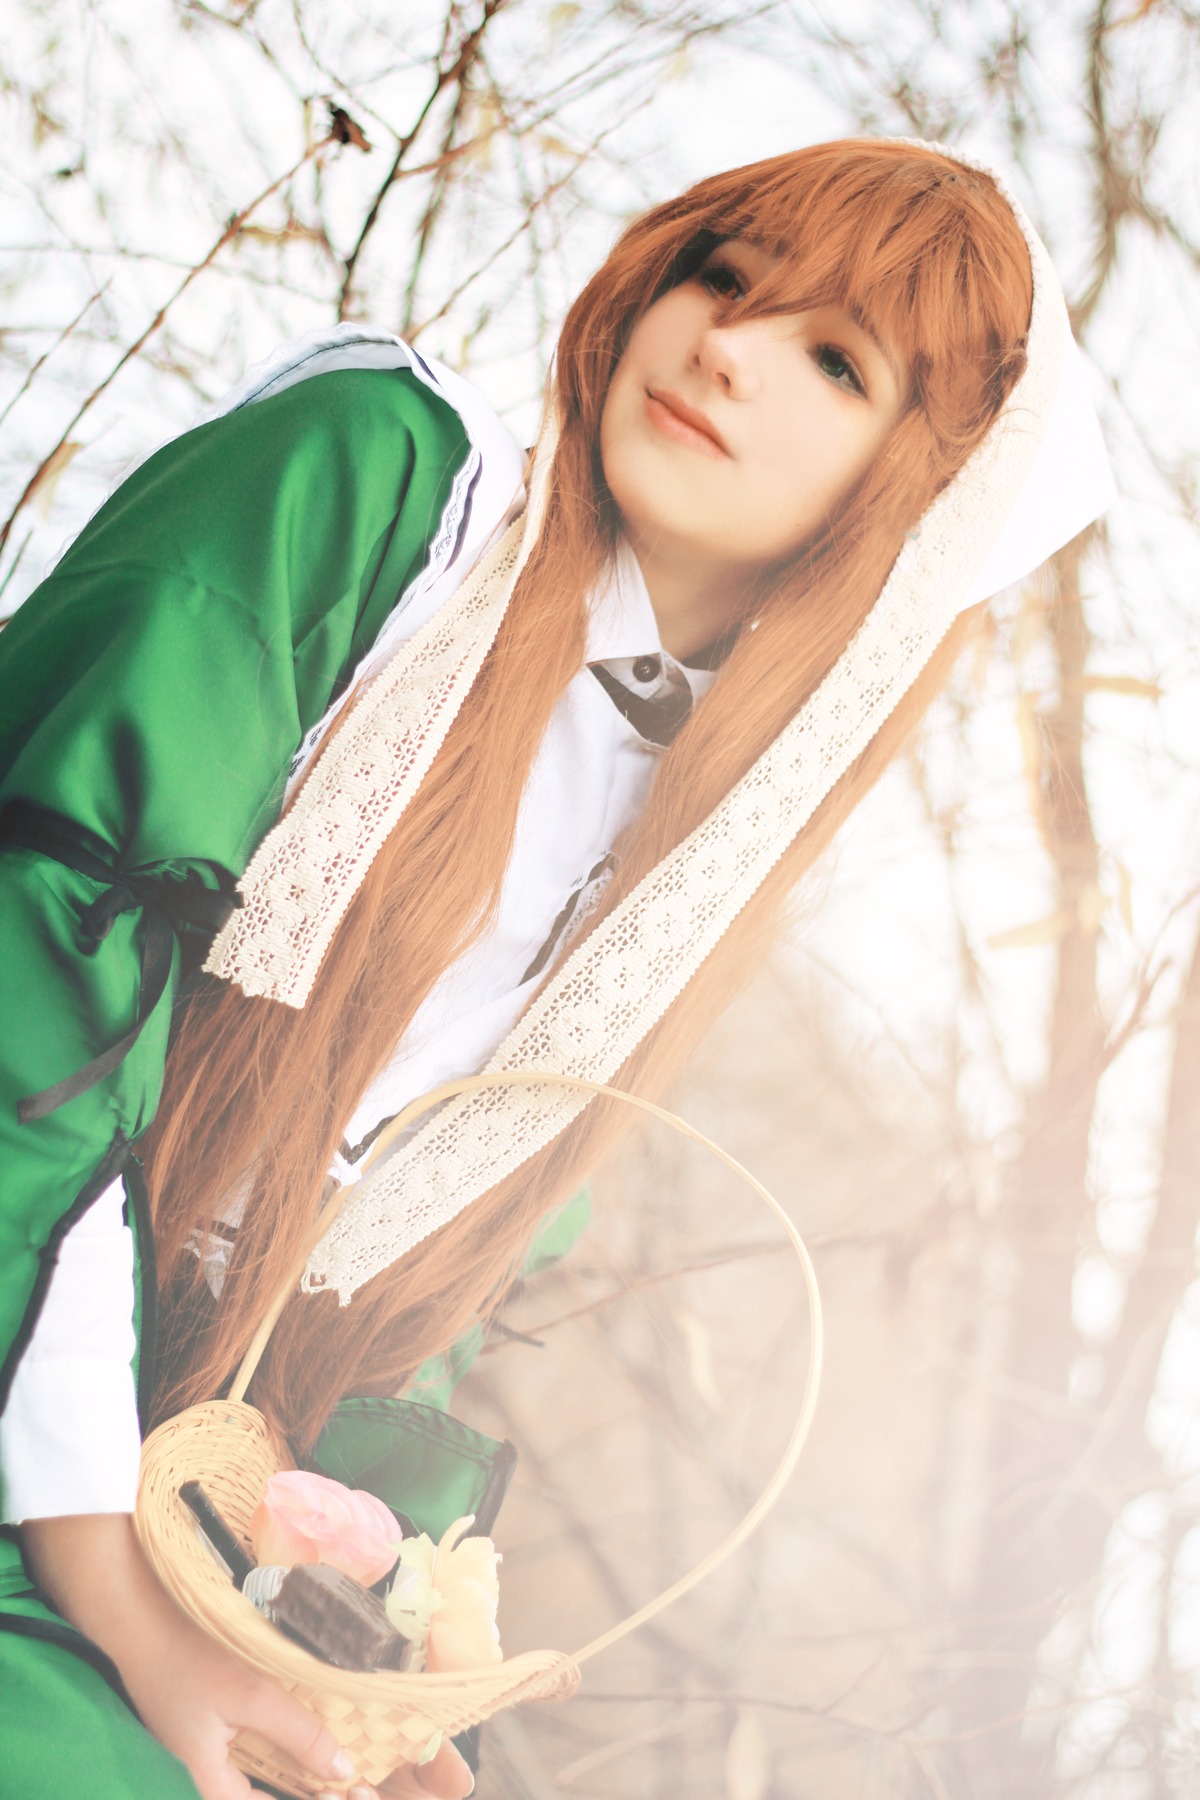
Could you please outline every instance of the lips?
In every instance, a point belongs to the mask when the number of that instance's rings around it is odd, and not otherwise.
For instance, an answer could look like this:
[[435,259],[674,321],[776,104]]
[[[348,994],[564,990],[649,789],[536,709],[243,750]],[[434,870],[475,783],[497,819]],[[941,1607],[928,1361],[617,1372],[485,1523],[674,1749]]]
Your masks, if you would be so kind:
[[664,434],[712,455],[727,457],[731,454],[720,434],[706,415],[669,390],[653,389],[647,391],[646,408],[651,420]]

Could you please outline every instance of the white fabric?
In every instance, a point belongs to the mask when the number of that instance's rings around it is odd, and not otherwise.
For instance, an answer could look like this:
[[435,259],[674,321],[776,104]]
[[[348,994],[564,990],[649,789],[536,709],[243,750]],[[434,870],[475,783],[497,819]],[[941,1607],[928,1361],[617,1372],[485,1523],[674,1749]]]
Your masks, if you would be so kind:
[[960,611],[982,602],[1030,573],[1116,501],[1116,491],[1099,423],[1092,403],[1084,359],[1073,339],[1067,338],[1060,384],[1027,478],[1009,520],[1002,527],[979,575],[967,590]]
[[123,1188],[119,1181],[111,1185],[64,1237],[39,1323],[20,1362],[0,1422],[0,1464],[4,1469],[7,1524],[29,1518],[132,1511],[136,1497],[140,1441],[131,1359],[135,1350],[132,1234],[123,1222]]
[[[445,972],[419,1011],[388,1069],[368,1091],[345,1130],[346,1141],[355,1146],[378,1122],[442,1081],[480,1069],[514,1025],[537,983],[520,979],[544,944],[549,925],[623,830],[641,812],[661,751],[641,738],[585,667],[568,685],[555,708],[522,797],[513,852],[503,883],[495,927]],[[628,684],[641,695],[656,697],[684,675],[661,648],[654,614],[635,558],[625,550],[612,580],[593,603],[585,661],[610,664],[620,680],[631,659],[650,654],[663,660],[663,672],[656,682]],[[715,676],[689,669],[685,677],[695,696],[707,690]]]
[[[351,1146],[430,1086],[482,1066],[514,1024],[534,984],[520,980],[565,903],[640,810],[662,750],[640,738],[585,667],[572,681],[557,705],[522,802],[514,851],[504,882],[496,927],[443,976],[416,1017],[387,1070],[364,1097],[344,1134]],[[7,1483],[7,1519],[131,1511],[136,1498],[140,1449],[132,1371],[133,1243],[122,1218],[121,1183],[109,1188],[66,1237],[31,1343],[17,1370],[8,1405],[0,1419],[0,1461]],[[716,677],[707,671],[681,668],[662,648],[653,611],[636,560],[625,550],[611,579],[592,598],[585,661],[605,663],[620,681],[650,701],[686,685],[698,699]],[[397,634],[416,633],[434,605],[428,591],[392,623]],[[639,682],[631,664],[645,655],[660,659],[658,675]],[[355,1179],[355,1168],[339,1155],[332,1172],[342,1183]]]

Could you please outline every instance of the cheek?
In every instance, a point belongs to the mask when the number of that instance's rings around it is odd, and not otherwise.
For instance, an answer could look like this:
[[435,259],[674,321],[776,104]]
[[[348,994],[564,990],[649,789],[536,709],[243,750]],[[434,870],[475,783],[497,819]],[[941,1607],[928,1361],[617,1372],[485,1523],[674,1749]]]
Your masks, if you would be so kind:
[[764,560],[778,561],[794,554],[824,528],[848,492],[868,469],[877,451],[874,431],[865,430],[866,423],[838,407],[822,406],[819,397],[791,415],[765,426],[752,479],[742,486],[739,532],[748,547],[757,546]]
[[640,458],[645,454],[641,440],[643,392],[637,369],[627,353],[618,364],[610,382],[601,415],[599,437],[600,461],[605,480],[613,496],[620,503],[634,495],[642,478]]
[[825,508],[800,471],[785,471],[781,468],[770,481],[760,481],[750,490],[738,515],[737,528],[743,554],[764,564],[778,562],[796,553],[809,539],[818,525]]
[[790,419],[778,423],[769,461],[773,469],[789,468],[802,477],[804,491],[823,512],[836,505],[872,465],[888,434],[874,413],[856,401],[849,401],[826,387],[817,387],[815,396]]
[[825,515],[836,490],[828,437],[821,420],[810,408],[799,408],[787,417],[764,421],[755,456],[741,484],[742,528],[747,538],[758,544],[765,559],[774,560],[794,552],[810,537]]
[[620,487],[621,444],[622,440],[621,421],[623,398],[622,362],[614,373],[606,395],[601,415],[599,437],[600,461],[605,481],[615,495]]

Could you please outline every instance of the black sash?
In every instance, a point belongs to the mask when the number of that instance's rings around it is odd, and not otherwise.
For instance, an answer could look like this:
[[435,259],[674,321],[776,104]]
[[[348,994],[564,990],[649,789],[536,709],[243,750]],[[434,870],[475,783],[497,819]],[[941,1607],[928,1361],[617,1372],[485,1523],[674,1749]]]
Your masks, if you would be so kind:
[[137,1025],[79,1070],[42,1091],[17,1101],[18,1123],[36,1122],[96,1085],[116,1069],[133,1048],[166,989],[171,972],[176,931],[188,925],[212,937],[241,903],[241,896],[168,877],[125,872],[106,863],[73,838],[65,821],[23,801],[10,802],[0,817],[0,846],[27,849],[45,856],[102,885],[102,892],[84,911],[81,922],[84,935],[94,943],[105,939],[118,915],[142,909],[145,919]]

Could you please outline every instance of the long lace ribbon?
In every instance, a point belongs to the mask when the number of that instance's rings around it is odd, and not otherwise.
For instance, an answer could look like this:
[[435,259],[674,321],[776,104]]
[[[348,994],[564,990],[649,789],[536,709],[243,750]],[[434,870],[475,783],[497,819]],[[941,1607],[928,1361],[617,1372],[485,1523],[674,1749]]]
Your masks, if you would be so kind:
[[[799,714],[707,819],[666,857],[563,965],[500,1047],[487,1068],[544,1070],[608,1082],[673,1002],[795,837],[902,698],[951,624],[1027,478],[1055,398],[1070,333],[1061,291],[1047,253],[1019,206],[1007,195],[1030,247],[1034,295],[1026,369],[983,443],[929,508],[898,557],[879,598],[841,657]],[[551,1142],[590,1102],[577,1094],[495,1089],[450,1102],[389,1161],[367,1178],[311,1257],[302,1283],[306,1292],[335,1288],[343,1305],[370,1279]],[[368,787],[389,780],[386,760],[365,774]]]

